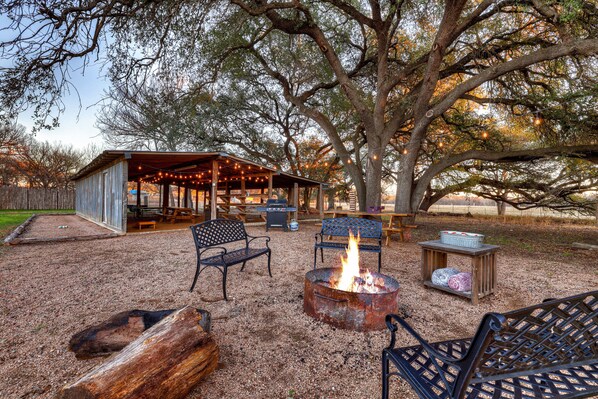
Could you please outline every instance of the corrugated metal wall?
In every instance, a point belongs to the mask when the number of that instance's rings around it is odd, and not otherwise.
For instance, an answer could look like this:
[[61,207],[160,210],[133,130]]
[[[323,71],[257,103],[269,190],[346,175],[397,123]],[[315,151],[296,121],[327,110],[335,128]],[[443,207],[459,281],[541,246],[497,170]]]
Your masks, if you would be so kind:
[[76,181],[76,195],[75,208],[77,214],[99,223],[110,227],[118,231],[126,232],[127,178],[128,180],[127,160],[121,160],[107,167]]

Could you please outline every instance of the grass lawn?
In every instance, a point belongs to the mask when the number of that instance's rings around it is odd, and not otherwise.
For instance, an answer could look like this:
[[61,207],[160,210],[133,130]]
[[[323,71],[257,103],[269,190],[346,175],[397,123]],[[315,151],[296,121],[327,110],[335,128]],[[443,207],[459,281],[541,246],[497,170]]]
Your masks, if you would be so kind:
[[74,210],[0,210],[0,239],[2,239],[8,235],[15,228],[21,224],[26,220],[33,214],[54,213],[74,213]]

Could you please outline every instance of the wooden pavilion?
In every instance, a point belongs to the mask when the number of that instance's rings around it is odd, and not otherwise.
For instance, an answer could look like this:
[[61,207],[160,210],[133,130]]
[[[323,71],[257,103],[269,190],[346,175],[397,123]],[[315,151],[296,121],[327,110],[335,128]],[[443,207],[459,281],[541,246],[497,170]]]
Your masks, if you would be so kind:
[[[291,206],[299,207],[299,190],[303,188],[318,188],[316,208],[322,218],[324,183],[282,172],[274,168],[261,165],[226,153],[170,152],[107,150],[79,171],[73,178],[76,184],[76,213],[80,216],[99,224],[123,233],[127,232],[127,211],[133,208],[141,209],[141,183],[154,184],[160,188],[159,202],[162,210],[174,205],[181,206],[181,198],[184,207],[194,203],[194,216],[199,217],[199,203],[200,193],[204,203],[202,219],[212,219],[218,217],[234,217],[246,221],[246,215],[273,195],[273,190],[284,190]],[[170,204],[170,194],[172,185],[178,189],[177,204]],[[130,183],[136,184],[134,204],[129,202]],[[252,197],[251,203],[245,200]]]

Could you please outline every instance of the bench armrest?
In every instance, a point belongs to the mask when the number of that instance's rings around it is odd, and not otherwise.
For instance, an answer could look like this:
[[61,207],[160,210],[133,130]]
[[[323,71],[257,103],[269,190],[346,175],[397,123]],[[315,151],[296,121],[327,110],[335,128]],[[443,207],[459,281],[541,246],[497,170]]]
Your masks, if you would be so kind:
[[396,341],[396,332],[398,328],[394,321],[398,322],[407,332],[415,338],[422,347],[426,350],[430,357],[436,358],[444,362],[454,364],[463,359],[447,356],[439,352],[434,348],[424,339],[404,320],[399,316],[395,314],[388,314],[386,317],[386,324],[391,333],[391,340],[389,345],[386,349],[390,350],[394,348]]
[[227,253],[227,249],[224,247],[208,247],[198,252],[198,259],[201,260],[202,255],[207,252],[214,250],[220,250],[220,253],[213,256],[217,256],[219,255],[222,259],[223,261],[223,256]]
[[318,235],[320,238],[320,242],[324,241],[323,240],[323,234],[320,232],[315,234],[315,241],[317,245],[318,241]]
[[260,239],[265,239],[265,243],[267,248],[269,248],[268,242],[269,243],[271,238],[268,236],[253,236],[247,235],[248,240],[247,243],[248,247],[250,242],[251,243],[253,240]]

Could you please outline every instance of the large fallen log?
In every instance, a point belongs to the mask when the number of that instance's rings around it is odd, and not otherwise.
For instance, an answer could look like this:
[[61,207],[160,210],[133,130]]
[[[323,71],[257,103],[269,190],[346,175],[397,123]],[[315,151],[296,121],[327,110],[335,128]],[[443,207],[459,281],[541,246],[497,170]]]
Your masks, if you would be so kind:
[[219,349],[210,333],[204,331],[199,324],[201,316],[197,310],[191,307],[186,307],[175,312],[144,332],[120,352],[109,358],[103,364],[91,371],[74,383],[66,386],[56,395],[57,399],[122,399],[145,398],[178,399],[185,397],[200,380],[215,370],[219,357]]
[[[83,359],[101,356],[107,356],[122,349],[134,340],[138,338],[144,331],[150,328],[169,315],[176,311],[176,309],[154,311],[138,310],[125,311],[114,315],[107,320],[96,325],[89,327],[73,336],[69,342],[69,350],[73,351],[78,359]],[[198,322],[205,332],[210,332],[211,320],[210,313],[204,310],[199,309],[197,310],[201,315],[201,320]]]

